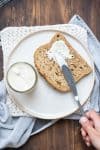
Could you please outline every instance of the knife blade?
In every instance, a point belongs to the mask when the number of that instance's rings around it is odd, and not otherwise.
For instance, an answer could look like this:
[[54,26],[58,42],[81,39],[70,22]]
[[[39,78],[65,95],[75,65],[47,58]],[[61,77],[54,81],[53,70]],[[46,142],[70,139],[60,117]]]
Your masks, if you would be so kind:
[[81,115],[84,115],[84,111],[81,105],[78,94],[75,81],[74,80],[72,73],[69,67],[68,66],[67,60],[64,56],[62,51],[55,51],[57,52],[52,54],[52,59],[53,57],[54,61],[56,61],[60,67],[60,70],[61,68],[63,75],[64,73],[64,77],[68,84],[74,96],[74,99],[79,107],[79,108]]
[[79,107],[79,108],[81,115],[84,115],[84,111],[79,99],[79,98],[76,86],[75,81],[72,74],[70,68],[69,70],[68,66],[64,65],[62,65],[62,71],[64,75],[64,77],[70,87],[71,91],[73,92],[74,98],[77,103],[77,104]]

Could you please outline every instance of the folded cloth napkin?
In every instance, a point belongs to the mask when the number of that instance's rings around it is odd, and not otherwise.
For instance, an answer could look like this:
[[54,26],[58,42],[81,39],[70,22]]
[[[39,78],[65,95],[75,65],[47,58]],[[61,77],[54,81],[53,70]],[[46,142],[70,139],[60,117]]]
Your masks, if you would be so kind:
[[10,1],[12,0],[0,0],[0,7],[4,6],[6,4]]
[[[10,116],[9,111],[6,105],[5,106],[6,98],[6,89],[3,81],[1,81],[0,84],[0,149],[2,149],[8,147],[15,147],[17,148],[21,146],[27,141],[30,136],[40,132],[41,131],[55,123],[58,120],[45,120],[32,118],[27,116],[28,117],[14,117]],[[99,112],[100,108],[100,87],[99,88],[100,84],[100,53],[99,48],[100,50],[100,44],[92,32],[83,20],[77,15],[75,15],[71,20],[69,23],[77,24],[78,25],[86,29],[88,36],[88,41],[89,49],[94,58],[95,66],[96,81],[92,95],[90,101],[84,106],[84,110],[88,110],[92,108]],[[79,113],[75,113],[75,114],[65,118],[69,119],[78,119],[80,118],[80,114]]]

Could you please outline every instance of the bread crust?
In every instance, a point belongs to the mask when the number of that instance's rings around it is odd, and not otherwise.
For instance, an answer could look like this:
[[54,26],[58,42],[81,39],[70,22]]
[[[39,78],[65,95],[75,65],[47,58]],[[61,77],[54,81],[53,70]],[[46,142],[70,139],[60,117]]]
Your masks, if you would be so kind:
[[75,80],[75,82],[77,82],[84,77],[90,73],[91,73],[92,69],[91,68],[87,63],[78,53],[70,44],[67,40],[62,33],[58,32],[52,37],[52,38],[49,43],[43,45],[36,49],[34,55],[34,62],[36,67],[38,71],[50,85],[56,89],[61,92],[66,92],[70,91],[70,86],[69,88],[68,84],[64,78],[64,76],[59,66],[54,60],[50,60],[47,55],[47,50],[48,52],[54,42],[58,40],[63,40],[70,50],[70,54],[72,54],[72,59],[68,59],[68,65],[72,72],[73,76]]

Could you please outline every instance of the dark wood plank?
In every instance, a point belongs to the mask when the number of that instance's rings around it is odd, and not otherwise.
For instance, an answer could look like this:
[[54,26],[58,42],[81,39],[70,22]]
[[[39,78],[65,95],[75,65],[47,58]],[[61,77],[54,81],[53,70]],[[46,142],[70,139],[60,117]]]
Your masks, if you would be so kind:
[[[74,14],[79,14],[87,23],[91,28],[95,34],[98,38],[100,41],[100,26],[99,28],[100,20],[100,1],[98,0],[27,0],[13,0],[5,6],[1,8],[0,9],[0,29],[3,29],[4,27],[11,26],[22,26],[39,25],[67,23]],[[92,150],[95,148],[87,148],[84,143],[80,134],[80,126],[78,122],[78,121],[61,120],[57,123],[51,127],[47,129],[41,133],[30,138],[26,144],[20,148],[18,149],[21,150]],[[3,75],[2,62],[2,53],[0,48],[0,79],[1,79]]]

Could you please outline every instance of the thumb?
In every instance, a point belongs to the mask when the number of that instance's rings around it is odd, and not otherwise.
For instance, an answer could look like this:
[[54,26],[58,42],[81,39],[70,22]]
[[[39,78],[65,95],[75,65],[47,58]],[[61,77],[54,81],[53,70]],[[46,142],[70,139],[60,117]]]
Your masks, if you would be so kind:
[[95,135],[95,130],[89,120],[85,117],[81,117],[80,121],[79,121],[83,128],[89,136],[91,140],[94,139]]

